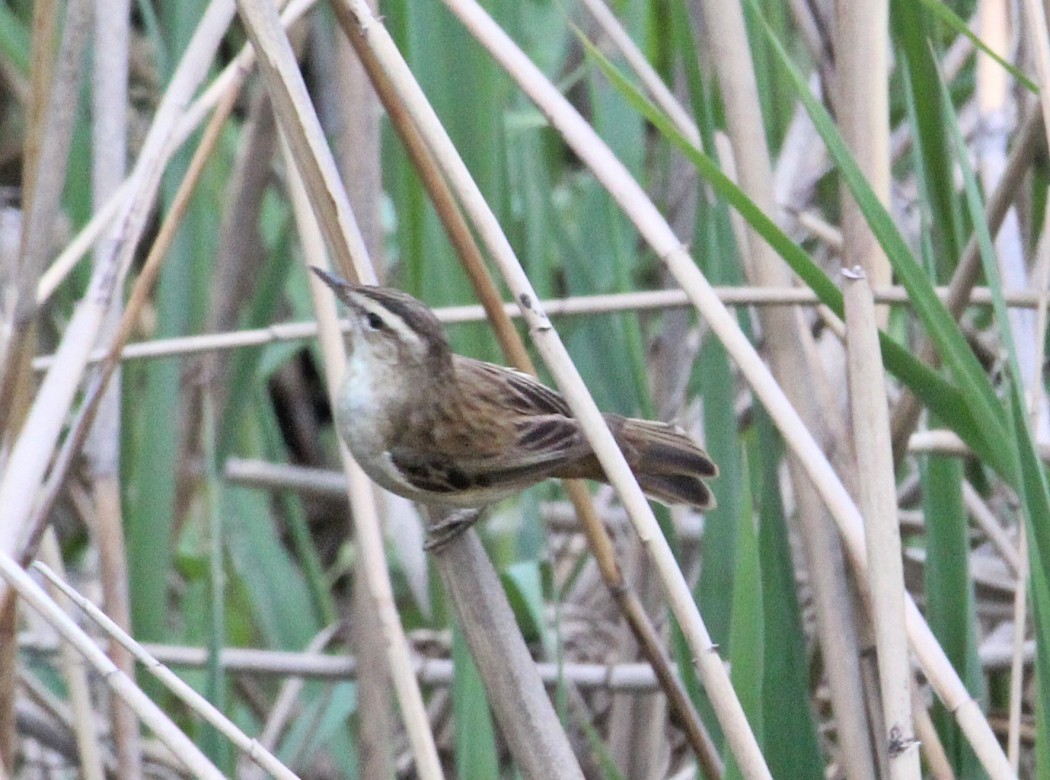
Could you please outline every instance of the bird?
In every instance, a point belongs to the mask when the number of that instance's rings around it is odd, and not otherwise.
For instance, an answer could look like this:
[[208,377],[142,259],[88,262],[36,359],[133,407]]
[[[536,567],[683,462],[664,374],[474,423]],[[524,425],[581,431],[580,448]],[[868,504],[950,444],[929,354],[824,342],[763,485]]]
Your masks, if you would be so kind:
[[[373,481],[390,492],[435,508],[476,509],[491,505],[549,477],[608,481],[596,456],[563,396],[527,373],[453,353],[437,315],[419,300],[395,288],[351,283],[320,268],[310,266],[348,309],[348,361],[333,404],[337,429],[357,462]],[[603,416],[645,494],[661,503],[710,510],[717,503],[706,480],[718,476],[718,465],[682,429],[670,424],[607,413]]]

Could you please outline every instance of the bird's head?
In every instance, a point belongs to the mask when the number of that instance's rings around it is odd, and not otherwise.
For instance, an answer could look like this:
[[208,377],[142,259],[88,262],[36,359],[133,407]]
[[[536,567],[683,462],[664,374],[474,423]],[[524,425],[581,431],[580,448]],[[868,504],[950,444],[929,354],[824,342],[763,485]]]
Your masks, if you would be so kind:
[[418,371],[432,374],[451,366],[451,352],[441,324],[431,310],[415,298],[401,291],[385,287],[353,284],[320,268],[312,267],[313,271],[327,284],[347,307],[350,321],[349,348],[354,358],[366,360],[374,371],[382,373],[394,372],[409,379]]

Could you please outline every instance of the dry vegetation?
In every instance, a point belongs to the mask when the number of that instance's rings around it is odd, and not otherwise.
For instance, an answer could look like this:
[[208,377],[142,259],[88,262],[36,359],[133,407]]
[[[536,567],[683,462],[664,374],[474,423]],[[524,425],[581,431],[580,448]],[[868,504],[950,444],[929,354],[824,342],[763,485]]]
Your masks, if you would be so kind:
[[[1048,280],[1046,122],[1050,104],[1050,42],[1043,3],[818,0],[639,0],[620,4],[452,0],[289,2],[266,0],[12,0],[0,6],[0,712],[0,777],[352,777],[719,778],[1050,778],[1046,715],[1050,708],[1050,423],[1043,383]],[[430,556],[421,550],[429,515],[373,488],[335,438],[328,399],[345,360],[334,301],[306,264],[405,288],[439,310],[457,351],[538,372],[563,392],[597,450],[614,488],[548,483],[492,509],[476,528]],[[717,509],[705,515],[648,506],[596,410],[677,421],[701,439],[720,465]]]

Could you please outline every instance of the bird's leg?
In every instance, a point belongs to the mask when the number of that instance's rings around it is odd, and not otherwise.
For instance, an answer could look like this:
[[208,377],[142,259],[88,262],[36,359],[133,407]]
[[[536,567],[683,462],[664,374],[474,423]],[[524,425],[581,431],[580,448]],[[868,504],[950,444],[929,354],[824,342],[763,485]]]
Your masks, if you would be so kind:
[[439,549],[450,542],[480,519],[483,509],[438,509],[431,507],[428,511],[429,520],[424,547],[424,551],[433,551]]

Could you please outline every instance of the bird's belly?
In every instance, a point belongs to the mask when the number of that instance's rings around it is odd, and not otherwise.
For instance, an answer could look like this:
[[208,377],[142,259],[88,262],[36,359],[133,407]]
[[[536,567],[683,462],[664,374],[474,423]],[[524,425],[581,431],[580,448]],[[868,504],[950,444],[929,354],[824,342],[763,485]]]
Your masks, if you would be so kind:
[[379,391],[369,377],[367,367],[361,365],[352,355],[338,394],[335,416],[339,432],[356,460],[375,481],[383,483],[374,472],[379,463],[390,461],[386,455],[391,428],[387,410],[388,406],[379,395]]
[[410,499],[423,501],[425,494],[406,480],[390,458],[389,449],[393,426],[390,416],[390,400],[380,395],[383,391],[372,380],[370,370],[352,355],[341,386],[335,416],[339,432],[357,463],[373,481],[388,491]]
[[404,420],[391,419],[391,409],[396,406],[371,379],[371,372],[352,356],[340,389],[335,415],[339,432],[357,462],[373,481],[390,492],[426,504],[459,508],[476,508],[497,502],[540,480],[539,478],[482,487],[473,486],[465,490],[442,492],[421,489],[413,485],[394,464],[389,453],[390,443],[397,424],[403,424]]

